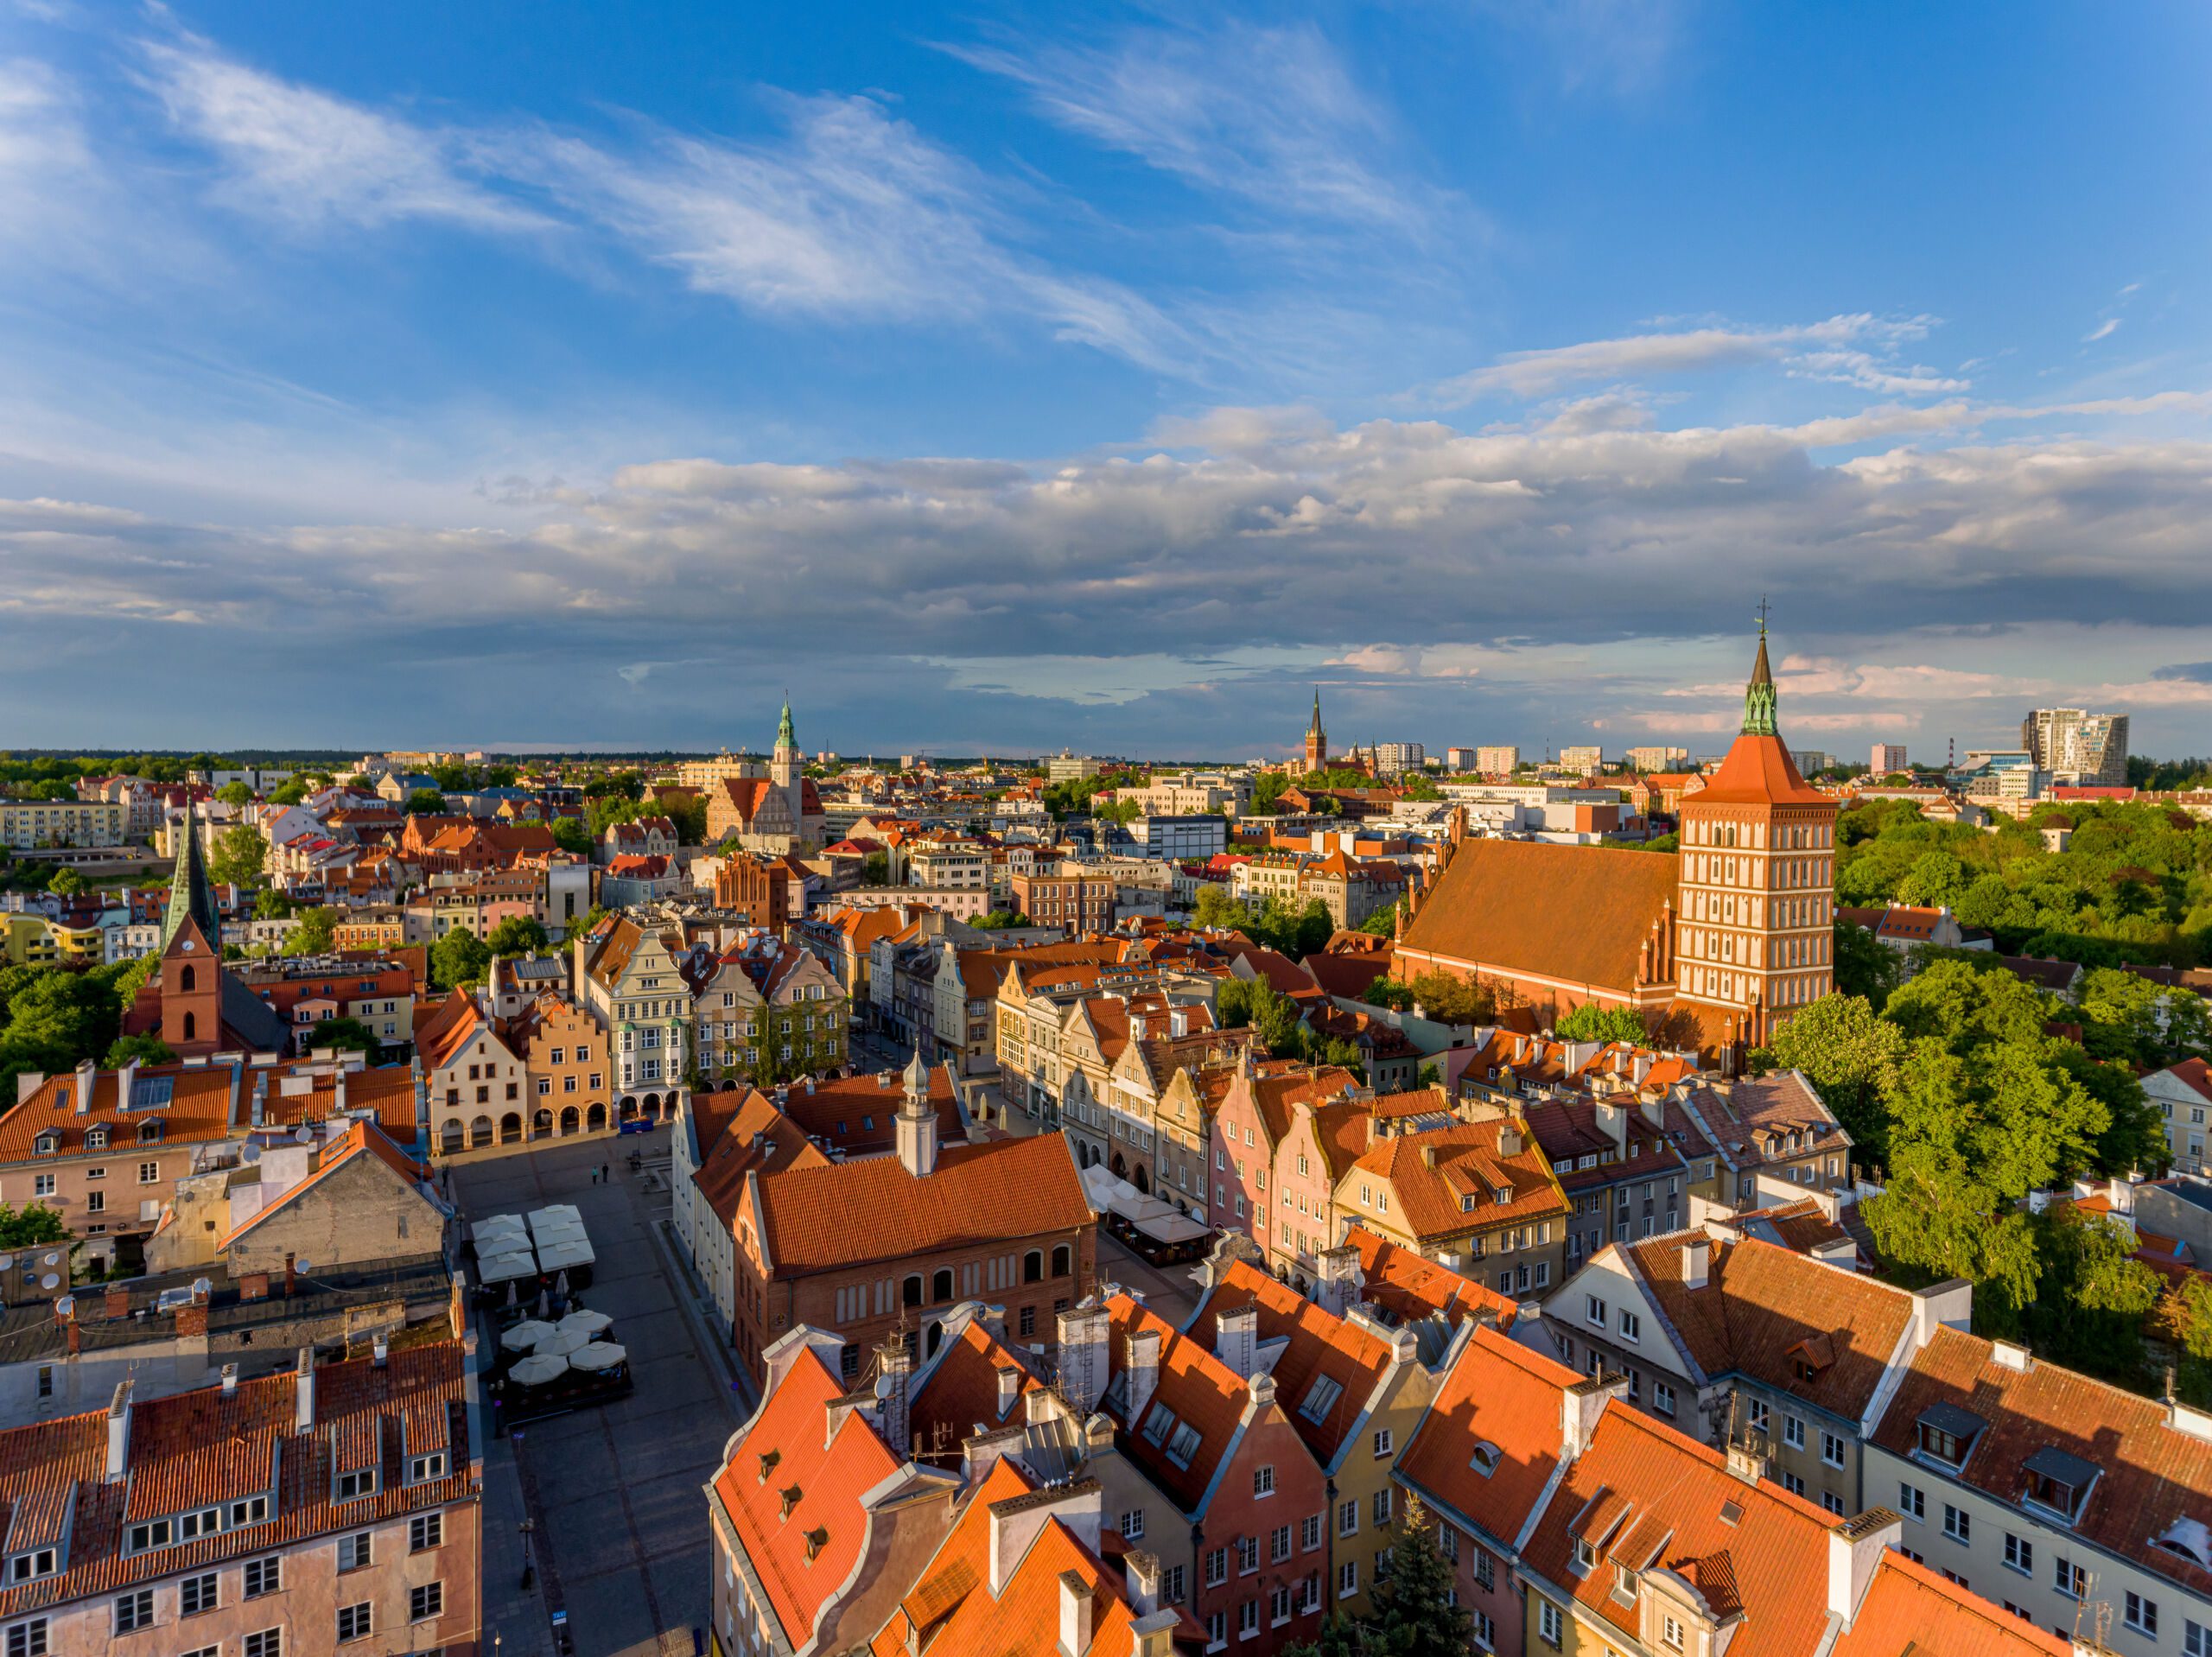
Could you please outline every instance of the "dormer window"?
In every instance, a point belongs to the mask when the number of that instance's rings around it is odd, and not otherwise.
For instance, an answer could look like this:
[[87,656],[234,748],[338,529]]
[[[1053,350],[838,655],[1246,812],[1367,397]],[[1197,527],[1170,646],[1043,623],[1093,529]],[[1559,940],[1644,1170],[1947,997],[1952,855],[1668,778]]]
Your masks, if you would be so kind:
[[143,1144],[159,1141],[162,1137],[162,1123],[158,1120],[149,1120],[139,1122],[137,1131],[137,1141]]
[[376,1468],[365,1468],[338,1473],[335,1483],[335,1500],[340,1502],[347,1501],[374,1495],[378,1489],[378,1475]]
[[174,1539],[173,1521],[165,1518],[130,1526],[126,1537],[127,1552],[133,1554],[169,1546]]
[[1922,1413],[1917,1420],[1916,1454],[1954,1470],[1961,1466],[1986,1423],[1980,1416],[1953,1404],[1938,1402]]
[[2024,1501],[2072,1526],[2077,1521],[2101,1470],[2093,1463],[2055,1446],[2044,1446],[2027,1457],[2022,1465],[2026,1482],[2021,1495]]
[[1513,1201],[1513,1191],[1511,1187],[1501,1185],[1494,1189],[1494,1201],[1499,1205],[1508,1205]]
[[40,1132],[34,1139],[34,1155],[47,1156],[57,1154],[60,1145],[60,1135],[58,1129],[48,1128]]
[[176,1539],[181,1541],[216,1534],[221,1528],[221,1515],[219,1508],[212,1508],[181,1514],[176,1521]]
[[8,1564],[8,1580],[10,1584],[19,1584],[54,1574],[57,1567],[58,1556],[56,1548],[46,1547],[11,1556]]
[[1574,1565],[1579,1573],[1586,1573],[1595,1567],[1598,1557],[1596,1548],[1586,1537],[1576,1537],[1573,1545]]
[[1481,1441],[1476,1445],[1470,1463],[1471,1469],[1485,1478],[1491,1476],[1502,1462],[1502,1451],[1499,1446],[1488,1441]]
[[267,1522],[269,1515],[269,1497],[255,1496],[230,1503],[228,1512],[228,1526],[232,1528]]
[[409,1463],[408,1482],[416,1484],[443,1478],[447,1474],[448,1458],[445,1451],[439,1451],[411,1457]]
[[109,1142],[109,1130],[105,1125],[96,1125],[89,1129],[86,1137],[86,1148],[89,1151],[99,1151],[107,1149]]

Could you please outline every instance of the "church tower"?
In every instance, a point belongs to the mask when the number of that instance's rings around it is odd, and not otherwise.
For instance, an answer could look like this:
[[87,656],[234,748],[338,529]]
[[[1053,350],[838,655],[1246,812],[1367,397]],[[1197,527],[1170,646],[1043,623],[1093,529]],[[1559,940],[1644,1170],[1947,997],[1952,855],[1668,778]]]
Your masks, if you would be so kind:
[[782,708],[769,773],[773,784],[787,803],[793,837],[803,835],[804,778],[802,760],[797,746],[791,708],[787,697]]
[[1312,715],[1305,739],[1305,770],[1310,773],[1327,770],[1328,752],[1326,735],[1323,727],[1317,686],[1314,692]]
[[202,854],[195,816],[188,803],[159,947],[160,962],[154,985],[160,999],[159,1037],[180,1058],[206,1056],[223,1046],[221,925]]
[[1835,801],[1803,782],[1777,732],[1776,693],[1763,619],[1740,731],[1707,788],[1682,798],[1675,971],[1680,1000],[1713,1010],[1715,1031],[1726,1041],[1756,1046],[1781,1022],[1832,988]]

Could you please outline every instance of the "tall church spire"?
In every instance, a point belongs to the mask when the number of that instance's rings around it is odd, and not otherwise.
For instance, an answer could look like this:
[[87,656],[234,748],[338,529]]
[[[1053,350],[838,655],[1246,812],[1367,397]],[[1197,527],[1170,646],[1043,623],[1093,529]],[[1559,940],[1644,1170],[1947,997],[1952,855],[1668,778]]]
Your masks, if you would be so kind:
[[1745,693],[1745,715],[1740,732],[1745,734],[1777,736],[1777,693],[1769,666],[1764,607],[1763,603],[1758,647],[1753,670]]
[[212,948],[220,943],[220,923],[197,830],[195,813],[188,798],[183,822],[180,830],[183,843],[178,854],[157,953],[164,951],[187,919],[195,922]]
[[776,738],[776,746],[779,750],[796,748],[795,733],[790,704],[786,698],[783,705]]

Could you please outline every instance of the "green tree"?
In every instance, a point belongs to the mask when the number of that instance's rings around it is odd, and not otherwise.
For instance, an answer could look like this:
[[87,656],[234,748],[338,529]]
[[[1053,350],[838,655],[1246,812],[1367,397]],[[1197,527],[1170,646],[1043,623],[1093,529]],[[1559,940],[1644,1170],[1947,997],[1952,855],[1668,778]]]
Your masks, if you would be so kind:
[[72,1236],[60,1211],[46,1203],[35,1202],[20,1207],[0,1202],[0,1248],[16,1248],[73,1241]]
[[281,784],[268,796],[269,803],[278,805],[289,805],[304,803],[310,790],[308,782],[303,774],[296,774]]
[[87,884],[83,875],[75,869],[65,867],[57,870],[47,882],[47,889],[51,892],[65,898],[76,896],[86,891]]
[[1440,970],[1419,974],[1408,986],[1421,1016],[1447,1025],[1479,1025],[1491,1023],[1496,1017],[1497,1002],[1495,992],[1486,985],[1463,980]]
[[176,1054],[156,1037],[141,1034],[121,1036],[111,1044],[100,1062],[102,1069],[117,1070],[133,1061],[146,1066],[169,1064],[176,1062]]
[[1626,1007],[1602,1007],[1595,1003],[1586,1003],[1561,1017],[1554,1026],[1554,1034],[1561,1040],[1572,1042],[1627,1042],[1642,1044],[1650,1040],[1649,1032],[1641,1016]]
[[890,885],[890,860],[887,851],[877,850],[868,853],[862,861],[861,881],[865,886],[880,887]]
[[433,983],[444,990],[482,981],[493,955],[485,943],[466,930],[456,927],[432,943],[429,957]]
[[254,797],[252,789],[243,781],[233,781],[216,790],[213,797],[218,802],[234,808],[242,808],[251,803]]
[[704,845],[707,836],[707,802],[703,797],[688,790],[658,793],[652,800],[655,810],[669,818],[677,829],[680,844],[689,846]]
[[373,1055],[378,1049],[378,1039],[366,1025],[355,1018],[341,1017],[321,1021],[313,1026],[309,1041],[310,1048],[354,1051]]
[[1394,936],[1400,905],[1395,901],[1371,913],[1362,924],[1358,930],[1369,935],[1388,937]]
[[1837,993],[1866,1000],[1878,1013],[1885,1006],[1890,994],[1903,980],[1906,962],[1899,954],[1879,941],[1871,930],[1839,920],[1833,928],[1833,978]]
[[1361,999],[1369,1004],[1402,1012],[1410,1010],[1414,1000],[1412,989],[1406,984],[1382,975],[1371,981],[1363,992]]
[[1777,1069],[1799,1070],[1851,1135],[1860,1159],[1878,1168],[1886,1164],[1889,1123],[1888,1095],[1897,1086],[1908,1044],[1897,1026],[1878,1017],[1866,998],[1831,993],[1800,1010],[1775,1032],[1768,1044],[1750,1055],[1750,1067],[1756,1075]]
[[1370,1591],[1364,1651],[1386,1657],[1441,1657],[1470,1650],[1472,1626],[1469,1610],[1453,1603],[1456,1570],[1440,1548],[1433,1521],[1419,1499],[1409,1495],[1392,1546],[1389,1574],[1377,1573]]
[[1217,1011],[1225,1028],[1252,1027],[1270,1055],[1296,1057],[1304,1051],[1304,1028],[1296,1004],[1260,977],[1247,981],[1232,978],[1224,981],[1217,994]]
[[410,793],[403,804],[403,811],[409,816],[442,816],[448,814],[448,801],[442,792],[430,789],[416,789]]
[[587,810],[590,828],[594,841],[603,840],[607,829],[617,823],[632,822],[644,815],[637,801],[621,792],[603,794],[587,802]]
[[284,941],[284,953],[297,956],[319,956],[333,953],[336,948],[335,930],[340,918],[340,910],[325,905],[302,909]]
[[1251,816],[1272,816],[1279,814],[1281,797],[1290,785],[1290,778],[1283,771],[1266,771],[1255,779],[1251,803],[1249,809]]
[[613,911],[603,905],[594,905],[583,915],[570,922],[564,935],[567,939],[581,938],[590,934],[601,922],[609,917]]
[[215,883],[245,888],[257,884],[261,878],[268,846],[259,830],[251,825],[240,823],[225,829],[217,836],[212,855],[207,860],[208,875]]
[[575,856],[589,857],[594,849],[594,842],[588,824],[581,817],[563,816],[556,819],[551,825],[551,833],[556,847]]
[[1252,917],[1245,905],[1232,897],[1226,885],[1210,882],[1199,887],[1195,897],[1192,917],[1193,924],[1203,929],[1246,930],[1252,923]]
[[82,1060],[103,1056],[119,1033],[121,1006],[114,987],[123,970],[118,967],[114,975],[48,968],[16,987],[8,999],[8,1023],[0,1032],[0,1082],[26,1070],[52,1074],[73,1069]]
[[550,948],[550,938],[544,926],[532,917],[517,915],[505,917],[493,929],[485,942],[489,956],[511,957],[543,951]]
[[1028,919],[1015,909],[995,909],[984,916],[975,924],[982,930],[994,930],[1029,926]]

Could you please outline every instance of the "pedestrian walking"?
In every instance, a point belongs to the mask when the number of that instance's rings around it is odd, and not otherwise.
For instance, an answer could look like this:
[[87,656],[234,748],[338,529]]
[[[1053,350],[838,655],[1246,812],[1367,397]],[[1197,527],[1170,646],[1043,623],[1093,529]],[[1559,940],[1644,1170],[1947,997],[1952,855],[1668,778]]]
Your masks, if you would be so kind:
[[602,1164],[601,1170],[601,1183],[608,1183],[611,1179],[611,1171],[610,1165]]
[[590,1181],[593,1184],[597,1184],[599,1176],[597,1168],[589,1169]]

